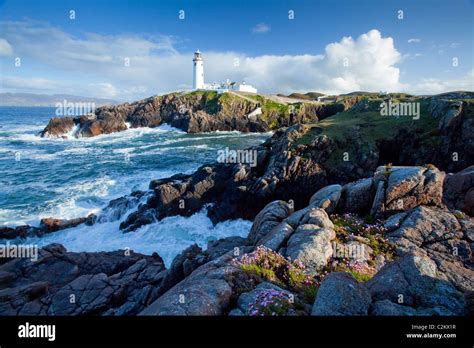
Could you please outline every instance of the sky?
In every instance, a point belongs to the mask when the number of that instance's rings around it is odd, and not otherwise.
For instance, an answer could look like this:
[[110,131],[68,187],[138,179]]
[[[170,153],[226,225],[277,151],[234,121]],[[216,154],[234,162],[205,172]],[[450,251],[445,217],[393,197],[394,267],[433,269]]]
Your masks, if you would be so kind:
[[243,81],[254,86],[262,93],[285,93],[315,91],[330,94],[364,91],[406,92],[416,94],[432,94],[455,90],[474,90],[473,46],[474,0],[266,0],[163,0],[159,1],[121,0],[0,0],[0,92],[16,92],[50,94],[67,94],[130,101],[173,91],[192,89],[192,55],[198,48],[204,55],[205,82]]

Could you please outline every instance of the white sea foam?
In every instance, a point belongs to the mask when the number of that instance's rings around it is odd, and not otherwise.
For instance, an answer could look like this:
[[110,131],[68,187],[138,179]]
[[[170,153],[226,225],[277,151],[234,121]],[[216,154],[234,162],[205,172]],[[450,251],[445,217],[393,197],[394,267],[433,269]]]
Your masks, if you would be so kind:
[[163,259],[168,268],[175,256],[187,247],[195,243],[204,248],[206,247],[208,241],[231,236],[237,236],[246,237],[251,227],[251,222],[244,220],[232,220],[213,225],[204,210],[189,217],[176,216],[163,219],[162,221],[147,225],[133,232],[124,233],[118,229],[119,221],[96,224],[92,226],[81,225],[77,227],[53,233],[40,238],[29,238],[25,243],[43,246],[52,243],[61,243],[70,251],[110,251],[128,248],[137,252],[149,255],[156,251]]

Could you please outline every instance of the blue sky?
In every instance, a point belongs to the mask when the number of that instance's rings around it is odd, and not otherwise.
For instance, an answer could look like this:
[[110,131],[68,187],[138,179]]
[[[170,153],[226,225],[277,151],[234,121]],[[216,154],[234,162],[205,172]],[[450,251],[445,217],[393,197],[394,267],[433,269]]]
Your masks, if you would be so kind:
[[[340,93],[355,90],[378,90],[403,91],[421,94],[460,89],[473,89],[473,1],[463,0],[354,1],[344,0],[319,1],[297,0],[246,1],[242,0],[214,1],[207,0],[133,1],[104,0],[44,1],[0,1],[0,40],[1,92],[64,93],[129,100],[191,87],[192,53],[197,47],[204,53],[206,82],[221,81],[227,78],[247,81],[266,93],[288,93],[294,91],[322,91],[328,93]],[[294,10],[294,19],[288,19],[288,10]],[[70,10],[75,10],[76,19],[70,20]],[[15,60],[19,56],[22,66],[15,67]],[[182,9],[186,18],[178,18]],[[403,19],[399,19],[399,10],[403,10]],[[127,58],[131,66],[124,66]],[[453,66],[454,57],[459,64]]]

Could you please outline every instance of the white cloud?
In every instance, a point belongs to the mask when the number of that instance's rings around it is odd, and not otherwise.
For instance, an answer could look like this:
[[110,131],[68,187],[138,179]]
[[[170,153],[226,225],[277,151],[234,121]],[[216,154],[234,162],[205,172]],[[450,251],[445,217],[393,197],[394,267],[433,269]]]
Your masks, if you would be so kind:
[[[64,93],[88,96],[105,97],[131,101],[152,95],[191,88],[192,78],[192,52],[177,52],[175,38],[171,36],[144,36],[87,34],[83,37],[77,37],[44,23],[31,22],[2,22],[4,36],[15,48],[15,53],[38,66],[38,74],[24,80],[25,84],[13,76],[19,71],[12,69],[8,72],[9,77],[2,76],[3,91],[19,90],[23,87],[23,91],[45,88],[52,93]],[[228,78],[234,81],[244,81],[255,86],[263,93],[285,93],[311,91],[319,91],[325,93],[343,93],[357,90],[380,91],[406,91],[410,87],[400,82],[400,71],[397,66],[402,62],[402,56],[395,47],[392,38],[382,36],[378,30],[372,30],[356,38],[344,37],[340,41],[328,44],[321,54],[249,56],[240,52],[224,52],[208,51],[204,52],[206,82],[223,81]],[[54,75],[45,75],[44,70],[52,71]],[[62,80],[54,80],[51,76],[61,76]]]
[[0,38],[0,56],[11,56],[13,53],[13,49],[9,42],[3,38]]
[[431,78],[422,79],[419,83],[415,84],[412,88],[413,93],[420,94],[435,94],[457,90],[472,91],[474,90],[474,69],[471,69],[466,75],[460,78],[456,79],[443,80]]
[[421,39],[415,38],[410,38],[408,41],[408,43],[417,43],[421,42]]
[[11,76],[1,76],[1,84],[3,89],[17,91],[26,90],[47,91],[54,92],[64,86],[57,81],[44,78],[27,78]]
[[268,25],[264,23],[259,23],[254,27],[252,28],[252,32],[255,33],[266,33],[271,31],[271,27]]

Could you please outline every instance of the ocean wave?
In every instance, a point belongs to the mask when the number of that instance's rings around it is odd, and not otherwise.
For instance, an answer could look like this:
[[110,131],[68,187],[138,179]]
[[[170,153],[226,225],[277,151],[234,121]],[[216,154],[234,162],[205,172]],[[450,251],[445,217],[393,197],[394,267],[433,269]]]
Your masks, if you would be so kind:
[[52,243],[61,243],[70,251],[87,251],[91,252],[102,251],[111,251],[128,248],[136,252],[150,255],[155,251],[162,257],[168,267],[176,255],[189,246],[195,243],[204,249],[208,241],[231,236],[237,236],[246,237],[251,227],[251,222],[244,220],[231,220],[214,225],[207,216],[205,209],[189,217],[176,216],[166,218],[161,221],[144,226],[132,233],[124,233],[119,230],[120,221],[100,223],[90,226],[83,225],[50,234],[40,238],[36,237],[30,238],[24,243],[42,246]]

